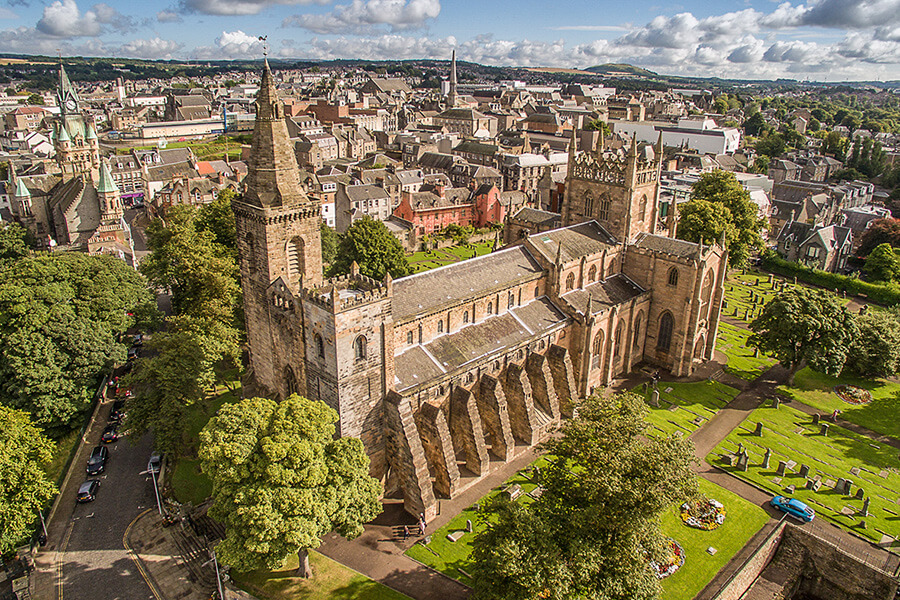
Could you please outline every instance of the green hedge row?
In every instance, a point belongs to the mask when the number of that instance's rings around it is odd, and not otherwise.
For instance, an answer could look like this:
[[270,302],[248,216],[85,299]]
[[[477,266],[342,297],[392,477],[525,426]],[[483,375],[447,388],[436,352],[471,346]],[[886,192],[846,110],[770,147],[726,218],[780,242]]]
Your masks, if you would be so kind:
[[900,303],[900,287],[893,285],[876,284],[863,281],[857,278],[845,276],[807,267],[801,264],[785,260],[773,251],[768,250],[762,254],[762,269],[789,278],[796,277],[798,281],[802,281],[809,284],[836,291],[846,291],[847,294],[864,297],[873,302],[886,306],[890,306]]

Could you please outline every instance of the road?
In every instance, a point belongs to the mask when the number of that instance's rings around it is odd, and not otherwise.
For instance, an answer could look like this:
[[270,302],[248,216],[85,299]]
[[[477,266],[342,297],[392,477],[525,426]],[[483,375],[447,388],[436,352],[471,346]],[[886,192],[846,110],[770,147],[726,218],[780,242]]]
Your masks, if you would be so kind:
[[[60,550],[57,578],[59,598],[103,600],[148,600],[154,597],[123,544],[124,535],[131,522],[145,509],[155,506],[155,498],[150,478],[139,473],[146,470],[147,460],[152,450],[152,437],[147,435],[135,444],[125,437],[109,445],[110,457],[95,500],[90,503],[77,505],[65,531]],[[102,417],[106,416],[109,408],[103,407]],[[74,502],[74,496],[63,500]]]

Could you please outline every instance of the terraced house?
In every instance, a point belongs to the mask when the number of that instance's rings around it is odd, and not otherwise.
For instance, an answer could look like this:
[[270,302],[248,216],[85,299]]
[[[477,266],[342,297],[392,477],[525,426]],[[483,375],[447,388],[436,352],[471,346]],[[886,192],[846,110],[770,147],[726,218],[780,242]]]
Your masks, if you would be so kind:
[[576,153],[572,143],[560,229],[529,230],[529,209],[518,216],[513,244],[486,256],[395,280],[376,281],[357,272],[325,281],[322,274],[318,201],[305,196],[271,74],[266,66],[259,92],[246,192],[234,202],[252,374],[256,384],[276,398],[296,392],[325,402],[339,412],[339,435],[361,438],[370,457],[372,474],[384,482],[386,496],[403,498],[406,511],[432,518],[439,497],[452,497],[547,435],[552,424],[572,414],[572,402],[644,363],[685,375],[712,354],[719,319],[727,257],[721,246],[703,246],[655,235],[660,165],[658,149],[636,146],[616,152],[599,149]]

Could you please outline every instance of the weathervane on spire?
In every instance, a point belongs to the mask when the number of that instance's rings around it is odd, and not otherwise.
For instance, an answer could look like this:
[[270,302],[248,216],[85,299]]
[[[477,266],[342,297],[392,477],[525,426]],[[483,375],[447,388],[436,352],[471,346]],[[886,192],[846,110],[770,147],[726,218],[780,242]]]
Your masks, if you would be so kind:
[[263,52],[265,58],[268,54],[268,50],[267,35],[265,36],[260,36],[258,37],[259,41],[263,42]]

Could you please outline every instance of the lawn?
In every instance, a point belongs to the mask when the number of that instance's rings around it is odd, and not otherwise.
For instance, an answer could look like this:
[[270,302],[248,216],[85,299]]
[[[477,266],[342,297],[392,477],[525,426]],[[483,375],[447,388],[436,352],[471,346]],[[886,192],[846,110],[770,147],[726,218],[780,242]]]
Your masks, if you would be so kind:
[[[673,574],[662,581],[663,597],[667,600],[689,600],[695,597],[769,519],[766,511],[731,492],[701,478],[697,481],[701,493],[720,502],[726,507],[726,521],[716,530],[704,531],[686,526],[681,520],[679,507],[674,507],[662,515],[661,524],[663,531],[678,542],[685,551],[685,565]],[[714,556],[706,551],[709,547],[716,548]]]
[[[900,487],[900,462],[896,449],[833,425],[826,436],[821,435],[819,426],[813,424],[809,415],[785,405],[775,409],[768,402],[765,407],[758,408],[707,457],[708,461],[775,494],[790,494],[789,486],[796,486],[793,495],[814,507],[818,518],[823,518],[878,543],[885,534],[895,538],[900,536],[900,506],[897,502],[897,491]],[[832,487],[839,478],[849,478],[853,483],[853,494],[860,485],[871,501],[868,517],[859,515],[863,501],[837,492]],[[744,472],[726,465],[720,456],[737,452],[739,444],[743,444],[750,457],[748,470]],[[800,476],[799,471],[803,463],[810,467],[809,477],[822,480],[819,492],[805,489],[807,478]],[[780,460],[796,462],[780,480],[775,472]],[[772,450],[769,469],[760,468],[766,447]],[[763,423],[762,437],[753,435],[757,423]],[[864,530],[859,523],[864,520],[868,526]]]
[[44,466],[44,470],[50,480],[58,485],[61,481],[65,474],[65,470],[73,453],[77,450],[81,437],[81,433],[76,430],[67,433],[61,437],[54,440],[55,446],[50,461]]
[[[226,146],[223,135],[213,139],[180,141],[169,141],[166,145],[166,149],[190,147],[197,159],[202,161],[209,160],[223,160],[227,148],[229,160],[240,160],[242,143],[245,143],[245,138],[241,136],[235,137],[230,136]],[[156,145],[125,147],[117,150],[117,154],[129,154],[134,150],[149,150],[158,149]]]
[[188,408],[185,417],[187,422],[186,435],[189,441],[185,453],[176,460],[169,481],[173,495],[181,503],[191,502],[196,507],[208,498],[212,491],[212,484],[208,477],[200,471],[200,462],[196,455],[199,432],[222,405],[238,401],[241,393],[239,374],[235,369],[223,375],[230,388],[222,383],[202,401]]
[[408,600],[407,596],[368,578],[312,550],[310,554],[310,562],[314,575],[310,580],[294,576],[298,565],[298,559],[293,555],[279,571],[255,571],[243,574],[233,573],[236,582],[241,588],[262,600]]
[[486,241],[441,249],[415,252],[406,257],[414,273],[423,271],[451,264],[490,253],[494,245],[493,241]]
[[[850,376],[832,377],[816,372],[809,368],[805,368],[796,374],[793,387],[781,386],[778,391],[803,403],[821,410],[822,414],[829,414],[836,409],[841,411],[844,419],[881,434],[888,435],[900,440],[900,382],[882,379],[864,379]],[[871,392],[873,399],[869,404],[856,405],[845,402],[834,393],[833,388],[840,384],[848,384],[867,389]]]
[[[688,383],[664,382],[659,383],[660,407],[648,406],[649,411],[647,419],[652,431],[667,435],[677,432],[688,435],[700,427],[738,394],[739,390],[716,381],[706,380]],[[643,393],[643,385],[632,390],[649,399],[652,392]]]
[[[662,582],[666,600],[691,600],[731,558],[763,525],[769,519],[764,510],[705,480],[699,480],[699,486],[703,493],[725,504],[728,516],[721,527],[710,532],[689,528],[681,522],[677,505],[664,514],[661,523],[664,532],[678,541],[686,551],[687,561],[683,568]],[[431,535],[431,541],[427,545],[417,542],[405,554],[468,585],[473,584],[469,576],[471,560],[472,542],[476,533],[486,527],[487,523],[478,519],[478,514],[473,507],[469,507]],[[536,486],[529,477],[527,469],[518,473],[504,484],[519,483],[524,492],[518,501],[523,502],[533,501],[528,495]],[[457,542],[450,541],[447,536],[454,532],[466,530],[466,520],[472,520],[474,532],[463,535]],[[717,549],[714,556],[705,551],[711,546]],[[496,494],[496,490],[481,499],[481,503]],[[535,463],[539,466],[547,459],[543,457]]]
[[747,341],[751,334],[749,330],[732,325],[724,322],[720,322],[716,344],[716,348],[727,355],[728,361],[724,370],[742,379],[753,381],[778,361],[765,355],[758,357],[754,355],[755,350],[747,345]]
[[[773,288],[784,279],[773,276],[773,283],[769,283],[769,274],[752,270],[743,272],[735,270],[730,272],[725,284],[725,301],[722,311],[722,315],[747,323],[751,322],[763,305],[774,297],[775,293]],[[757,296],[754,302],[751,294]],[[744,319],[744,315],[749,312],[748,317]],[[794,284],[788,284],[789,288]]]

